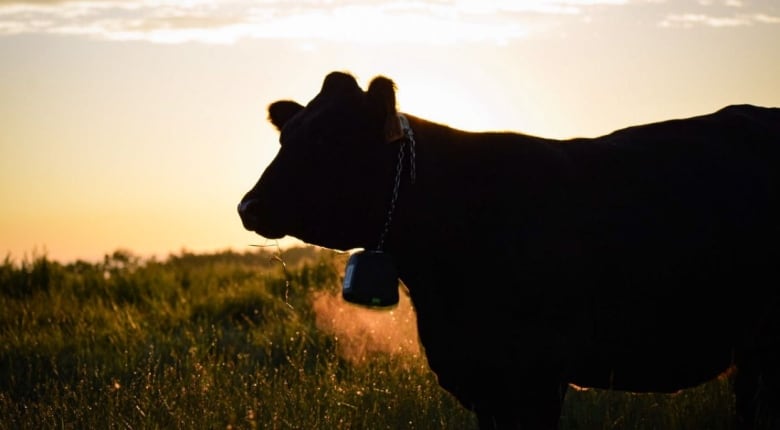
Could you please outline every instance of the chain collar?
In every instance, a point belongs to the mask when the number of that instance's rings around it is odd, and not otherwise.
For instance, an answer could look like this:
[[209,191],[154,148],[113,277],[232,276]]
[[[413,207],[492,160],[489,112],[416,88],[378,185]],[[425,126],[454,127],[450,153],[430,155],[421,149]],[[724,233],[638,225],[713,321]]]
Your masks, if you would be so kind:
[[383,230],[380,236],[376,250],[379,251],[383,250],[385,240],[391,224],[399,192],[403,167],[403,161],[405,154],[405,147],[409,144],[410,172],[410,177],[412,185],[416,180],[416,153],[415,149],[416,143],[414,137],[413,131],[408,120],[405,115],[398,113],[398,119],[404,136],[400,139],[392,197],[388,210]]

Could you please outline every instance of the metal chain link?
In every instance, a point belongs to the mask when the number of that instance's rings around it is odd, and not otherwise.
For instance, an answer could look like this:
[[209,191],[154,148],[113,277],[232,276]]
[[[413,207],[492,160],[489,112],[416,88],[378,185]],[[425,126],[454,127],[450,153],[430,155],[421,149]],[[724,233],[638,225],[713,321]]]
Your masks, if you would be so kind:
[[383,230],[380,236],[379,242],[376,249],[378,251],[382,251],[387,233],[388,233],[392,218],[395,208],[401,181],[401,174],[403,170],[403,166],[404,148],[406,141],[404,138],[399,146],[398,157],[396,168],[396,172],[393,189],[393,193],[388,210]]
[[406,116],[399,114],[399,119],[401,123],[404,135],[405,142],[409,142],[410,146],[410,171],[411,183],[414,184],[416,180],[416,157],[415,144],[416,144],[413,131]]
[[376,249],[378,251],[382,251],[387,234],[391,224],[399,192],[403,169],[404,149],[408,141],[410,148],[410,159],[411,181],[413,184],[416,180],[415,142],[412,130],[405,116],[399,114],[399,119],[401,123],[404,135],[399,146],[396,168],[396,173],[394,181],[393,192],[388,210],[385,224]]

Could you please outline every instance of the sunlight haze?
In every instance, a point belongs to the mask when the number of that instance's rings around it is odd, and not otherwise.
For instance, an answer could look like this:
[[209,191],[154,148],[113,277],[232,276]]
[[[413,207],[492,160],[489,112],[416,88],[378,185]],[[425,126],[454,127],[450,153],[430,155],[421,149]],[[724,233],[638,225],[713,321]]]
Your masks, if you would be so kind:
[[251,245],[275,244],[243,229],[235,208],[241,196],[252,187],[277,150],[278,134],[267,120],[267,105],[282,98],[307,103],[318,91],[325,75],[334,70],[353,72],[363,88],[378,74],[395,80],[400,110],[467,130],[511,130],[553,138],[593,137],[639,123],[710,113],[732,103],[780,107],[780,2],[773,0],[687,0],[383,1],[349,0],[291,2],[287,1],[44,0],[30,1],[0,0],[0,251],[16,260],[38,253],[60,260],[97,260],[121,247],[148,258],[182,251],[249,250]]

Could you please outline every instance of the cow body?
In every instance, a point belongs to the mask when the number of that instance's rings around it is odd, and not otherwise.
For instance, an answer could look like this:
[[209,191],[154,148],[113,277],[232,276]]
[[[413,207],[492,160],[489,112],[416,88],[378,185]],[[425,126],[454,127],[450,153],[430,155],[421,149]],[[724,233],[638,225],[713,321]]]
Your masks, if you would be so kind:
[[[441,385],[477,414],[482,428],[556,428],[567,384],[641,392],[672,392],[708,381],[732,366],[736,368],[737,411],[742,428],[780,426],[780,318],[779,227],[780,109],[733,105],[710,115],[627,128],[599,138],[560,141],[513,133],[470,133],[409,116],[415,142],[413,158],[407,150],[384,250],[393,256],[416,310],[420,338],[430,365]],[[388,216],[400,144],[386,141],[396,117],[393,82],[379,77],[363,93],[351,76],[335,72],[326,78],[322,91],[305,108],[292,102],[278,102],[270,107],[271,120],[282,131],[280,152],[239,206],[244,226],[268,238],[289,234],[320,246],[342,249],[375,247]],[[409,173],[413,163],[416,174],[413,182]]]

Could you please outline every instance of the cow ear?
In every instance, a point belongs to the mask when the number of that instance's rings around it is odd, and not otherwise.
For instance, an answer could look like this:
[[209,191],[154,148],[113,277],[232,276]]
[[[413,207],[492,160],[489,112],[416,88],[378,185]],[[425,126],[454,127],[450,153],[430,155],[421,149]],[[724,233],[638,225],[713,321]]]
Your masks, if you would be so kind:
[[395,93],[396,87],[393,81],[384,77],[380,76],[373,79],[369,85],[367,93],[372,106],[374,106],[383,125],[383,134],[386,142],[393,142],[403,138],[403,132],[398,117]]
[[303,109],[303,106],[293,101],[282,100],[284,101],[278,101],[271,104],[268,109],[270,122],[280,131],[281,131],[285,123],[296,114]]

